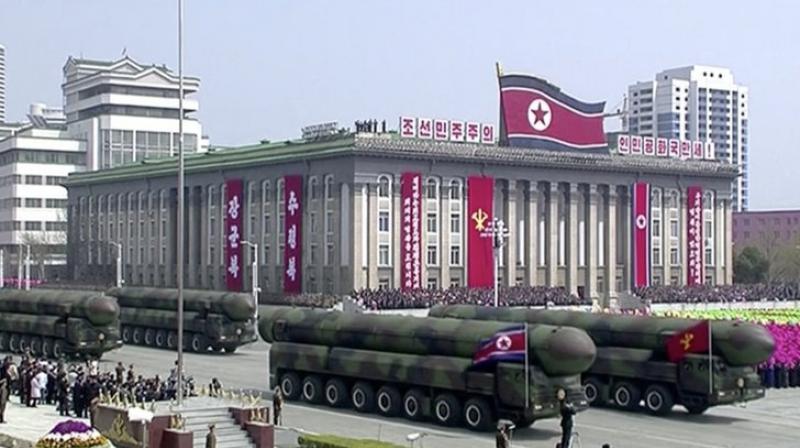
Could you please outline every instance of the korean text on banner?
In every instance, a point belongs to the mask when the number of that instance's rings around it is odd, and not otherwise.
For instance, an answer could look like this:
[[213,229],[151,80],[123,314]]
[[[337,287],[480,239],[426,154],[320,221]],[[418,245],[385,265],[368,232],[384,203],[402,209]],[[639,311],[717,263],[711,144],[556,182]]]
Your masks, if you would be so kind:
[[226,189],[225,220],[225,234],[226,242],[225,249],[226,271],[226,286],[228,291],[242,291],[243,287],[243,274],[242,245],[241,241],[243,237],[242,215],[243,213],[242,207],[244,203],[243,192],[243,181],[240,179],[230,179],[225,182]]
[[472,288],[486,288],[493,287],[494,277],[494,262],[492,238],[484,236],[492,224],[493,216],[493,189],[494,181],[493,177],[471,176],[468,178],[467,193],[468,211],[467,218],[468,240],[468,270],[467,274],[468,286]]
[[303,176],[297,175],[284,176],[284,205],[285,227],[284,264],[284,293],[297,294],[301,292],[302,267],[302,217],[303,213],[302,202]]
[[633,230],[632,235],[632,245],[633,287],[646,287],[650,285],[650,269],[651,265],[650,261],[650,184],[642,182],[633,183],[632,206],[632,217],[633,221],[632,226]]
[[406,172],[401,175],[401,230],[401,290],[421,289],[421,216],[422,210],[421,173]]
[[687,284],[689,286],[702,284],[704,279],[703,270],[703,256],[704,252],[703,235],[703,194],[702,187],[698,186],[688,186],[687,191],[687,259],[688,264],[687,275]]

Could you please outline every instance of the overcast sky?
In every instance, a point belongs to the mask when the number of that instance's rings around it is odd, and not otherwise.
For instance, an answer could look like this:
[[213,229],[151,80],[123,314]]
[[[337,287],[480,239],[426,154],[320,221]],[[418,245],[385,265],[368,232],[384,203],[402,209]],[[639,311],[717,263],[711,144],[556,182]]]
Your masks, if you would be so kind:
[[[394,127],[402,114],[497,122],[498,104],[494,63],[499,60],[507,71],[525,72],[545,77],[585,101],[605,100],[609,109],[620,103],[629,83],[651,79],[658,70],[697,63],[731,67],[737,82],[750,88],[751,209],[800,207],[800,177],[798,173],[800,130],[796,115],[800,101],[800,26],[800,2],[784,1],[741,2],[721,1],[511,1],[423,0],[363,1],[185,0],[185,73],[201,78],[200,119],[213,144],[247,144],[263,138],[274,140],[297,137],[301,126],[333,119],[351,127],[354,119],[369,118],[387,119]],[[68,56],[116,60],[126,47],[128,55],[143,63],[165,64],[176,69],[176,0],[5,0],[0,8],[0,43],[6,47],[8,120],[22,120],[31,101],[61,105],[62,68]]]

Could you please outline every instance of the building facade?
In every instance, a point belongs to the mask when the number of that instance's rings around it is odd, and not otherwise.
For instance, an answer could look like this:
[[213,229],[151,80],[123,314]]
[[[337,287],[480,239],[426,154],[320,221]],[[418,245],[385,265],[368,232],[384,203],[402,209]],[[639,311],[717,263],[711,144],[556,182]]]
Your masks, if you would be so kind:
[[64,130],[52,129],[41,129],[28,126],[0,140],[0,247],[4,252],[4,272],[7,277],[17,276],[21,264],[18,256],[24,245],[29,245],[31,250],[31,275],[35,278],[42,278],[50,267],[66,265],[67,191],[62,184],[70,173],[82,170],[85,162],[85,147],[83,142],[66,138]]
[[772,252],[781,246],[797,247],[800,243],[800,210],[774,210],[772,211],[758,211],[738,212],[733,214],[733,240],[734,246],[737,251],[749,246]]
[[5,47],[0,43],[0,123],[4,123],[6,120],[6,64]]
[[[357,133],[340,135],[326,140],[267,143],[191,156],[186,161],[186,287],[225,289],[225,244],[226,180],[243,180],[242,238],[259,244],[260,282],[264,295],[283,292],[286,210],[284,186],[285,175],[302,175],[302,292],[341,294],[363,288],[397,288],[401,286],[401,211],[400,178],[403,172],[420,172],[423,182],[421,231],[422,287],[467,286],[466,260],[470,249],[466,235],[473,220],[467,216],[467,176],[482,175],[494,178],[494,215],[505,220],[510,231],[509,244],[502,250],[498,281],[506,285],[553,285],[592,297],[614,297],[631,284],[631,183],[645,180],[652,184],[652,283],[686,283],[687,185],[701,185],[705,192],[705,282],[723,285],[732,282],[730,183],[736,172],[730,165],[704,161],[684,161],[610,155],[571,154],[516,148],[403,139],[394,134]],[[123,245],[125,282],[135,285],[175,286],[176,248],[176,163],[172,159],[71,176],[68,181],[69,203],[68,264],[73,279],[84,283],[106,281],[114,276],[113,241]],[[244,285],[250,285],[250,254],[246,252]]]
[[[143,65],[126,56],[118,61],[103,61],[69,58],[63,68],[64,82],[62,86],[68,134],[72,138],[85,141],[87,152],[87,169],[92,170],[108,168],[149,158],[167,157],[176,154],[179,142],[179,81],[177,76],[164,66]],[[207,141],[203,139],[201,123],[191,116],[199,110],[198,100],[190,98],[199,91],[199,79],[184,76],[184,147],[187,152],[197,152],[207,149]]]
[[662,71],[652,80],[635,83],[628,88],[628,115],[625,121],[628,132],[645,136],[673,138],[714,142],[716,159],[727,161],[740,169],[741,176],[734,180],[732,202],[736,211],[745,211],[748,207],[749,188],[748,127],[748,88],[735,83],[733,75],[729,69],[717,67],[695,65]]

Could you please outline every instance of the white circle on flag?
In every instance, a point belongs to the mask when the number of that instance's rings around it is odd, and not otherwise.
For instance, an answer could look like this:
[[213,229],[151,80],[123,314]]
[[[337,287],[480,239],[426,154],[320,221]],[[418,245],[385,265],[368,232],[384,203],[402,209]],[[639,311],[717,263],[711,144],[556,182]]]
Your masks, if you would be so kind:
[[536,98],[530,104],[528,110],[528,119],[529,123],[534,130],[541,132],[547,129],[551,123],[552,115],[550,106],[544,99]]
[[646,216],[642,214],[638,214],[636,218],[636,227],[641,230],[643,230],[646,228],[647,222]]
[[506,351],[510,349],[512,344],[512,341],[510,337],[506,335],[502,335],[497,339],[496,344],[497,349],[502,351]]

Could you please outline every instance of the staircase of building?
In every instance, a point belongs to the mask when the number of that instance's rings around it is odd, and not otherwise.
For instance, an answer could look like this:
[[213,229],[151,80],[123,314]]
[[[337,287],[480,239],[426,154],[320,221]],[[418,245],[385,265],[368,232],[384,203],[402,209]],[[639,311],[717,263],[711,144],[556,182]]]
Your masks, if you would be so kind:
[[255,445],[245,430],[235,423],[227,408],[221,407],[217,408],[211,408],[188,410],[180,413],[185,420],[185,429],[193,432],[193,448],[205,448],[206,437],[209,425],[214,423],[217,442],[217,448],[255,448]]

